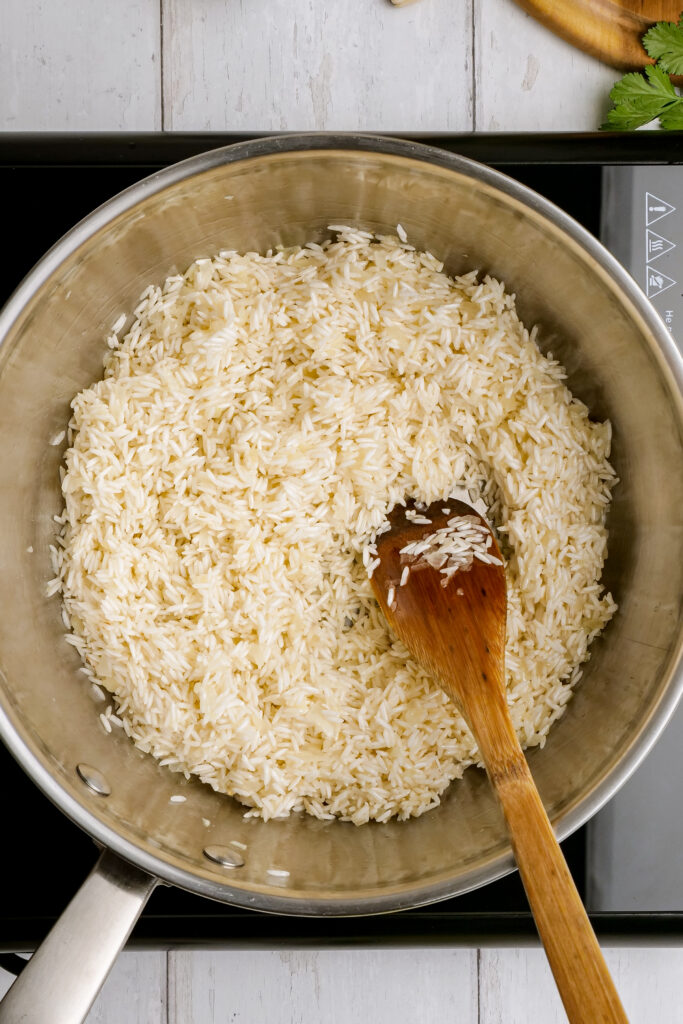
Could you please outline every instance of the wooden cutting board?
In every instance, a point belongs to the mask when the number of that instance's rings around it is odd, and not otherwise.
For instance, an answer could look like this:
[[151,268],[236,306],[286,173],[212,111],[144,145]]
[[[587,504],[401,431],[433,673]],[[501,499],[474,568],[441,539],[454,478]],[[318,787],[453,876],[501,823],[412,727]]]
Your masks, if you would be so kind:
[[639,41],[649,26],[659,20],[677,21],[683,9],[683,0],[517,0],[518,4],[554,32],[582,50],[619,69],[638,69],[651,62]]

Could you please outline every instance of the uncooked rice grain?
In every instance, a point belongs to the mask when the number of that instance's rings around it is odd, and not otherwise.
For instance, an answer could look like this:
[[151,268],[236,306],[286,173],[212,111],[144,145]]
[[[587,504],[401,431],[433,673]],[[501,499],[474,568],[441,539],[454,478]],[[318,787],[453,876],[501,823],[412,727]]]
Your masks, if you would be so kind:
[[413,498],[418,509],[463,493],[489,516],[500,536],[509,588],[506,658],[508,696],[513,722],[524,746],[540,745],[568,702],[577,670],[616,606],[599,584],[607,543],[605,518],[615,477],[609,464],[610,424],[591,422],[587,408],[567,391],[562,366],[540,352],[501,282],[472,273],[452,280],[436,258],[391,238],[341,226],[334,241],[266,254],[222,252],[146,289],[123,336],[107,352],[104,377],[73,399],[54,577],[45,592],[61,591],[72,632],[66,635],[99,685],[114,695],[116,713],[132,741],[170,767],[234,796],[266,820],[299,810],[360,823],[421,814],[437,804],[447,785],[480,759],[473,738],[449,699],[392,635],[372,595],[369,576],[379,563],[374,551],[366,569],[361,555],[393,507]]
[[[410,542],[399,550],[403,567],[400,585],[404,585],[404,576],[411,567],[425,564],[439,571],[445,577],[441,581],[441,586],[446,587],[457,572],[469,570],[475,558],[487,564],[502,565],[502,560],[488,551],[492,541],[489,527],[475,515],[463,515],[450,518],[446,525],[422,536],[418,541]],[[410,517],[415,525],[429,524],[430,520],[423,517]],[[391,595],[395,592],[392,586],[389,591],[388,605],[392,606]]]

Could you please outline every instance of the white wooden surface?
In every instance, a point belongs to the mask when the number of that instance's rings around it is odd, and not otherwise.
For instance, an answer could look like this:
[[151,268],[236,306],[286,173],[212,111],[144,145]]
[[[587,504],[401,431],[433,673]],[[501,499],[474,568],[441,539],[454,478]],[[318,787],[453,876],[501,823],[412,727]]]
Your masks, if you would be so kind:
[[450,0],[425,0],[400,10],[384,0],[233,0],[212,3],[163,0],[165,49],[164,58],[165,126],[171,129],[269,129],[353,129],[362,124],[366,129],[401,130],[468,130],[472,125],[472,4]]
[[[565,1024],[566,1018],[543,953],[540,949],[512,950],[481,950],[480,960],[479,1017],[474,1019],[479,1024]],[[680,988],[683,977],[683,949],[606,949],[605,956],[631,1024],[681,1024],[683,1017]]]
[[620,73],[583,54],[552,34],[509,0],[475,0],[475,129],[481,131],[520,131],[541,130],[556,131],[597,129],[610,105],[607,95]]
[[[426,0],[399,10],[382,0],[103,0],[0,0],[0,130],[187,130],[372,129],[390,131],[592,130],[601,122],[616,73],[555,38],[508,0]],[[541,950],[452,950],[213,953],[123,953],[89,1018],[90,1024],[341,1024],[373,1019],[378,1024],[416,1024],[444,1020],[465,1024],[553,1024],[565,1020]],[[679,987],[683,978],[682,949],[632,949],[606,952],[633,1024],[683,1024]],[[11,980],[0,971],[0,995]]]
[[450,1020],[461,1022],[478,1021],[477,951],[426,951],[403,950],[391,952],[359,950],[351,951],[234,953],[230,955],[171,953],[169,975],[169,1020],[176,1024],[222,1024],[226,1018],[236,1024],[296,1024],[359,1024],[363,1021],[431,1024],[443,1018],[446,1006]]
[[[383,1024],[432,1024],[442,1021],[457,1024],[560,1024],[567,1021],[542,950],[439,950],[363,951],[304,953],[171,954],[169,968],[169,1024],[222,1024],[227,1020],[236,1024],[358,1024],[367,1020]],[[683,950],[608,950],[605,955],[618,986],[631,1024],[680,1024],[683,1020],[680,986],[683,970]]]
[[0,0],[0,131],[48,130],[153,130],[161,127],[160,17],[159,0]]
[[[174,953],[152,953],[123,953],[88,1018],[88,1024],[360,1024],[435,1024],[442,1021],[457,1024],[565,1024],[566,1018],[541,949],[486,949],[288,952]],[[683,949],[606,949],[606,959],[615,979],[631,1024],[683,1024],[683,1004],[680,993],[683,976]],[[9,976],[0,977],[0,995],[8,985]]]
[[108,0],[1,0],[0,5],[0,130],[188,130],[373,129],[387,131],[547,130],[590,130],[600,122],[615,73],[554,37],[508,0],[425,0],[399,9],[382,0]]

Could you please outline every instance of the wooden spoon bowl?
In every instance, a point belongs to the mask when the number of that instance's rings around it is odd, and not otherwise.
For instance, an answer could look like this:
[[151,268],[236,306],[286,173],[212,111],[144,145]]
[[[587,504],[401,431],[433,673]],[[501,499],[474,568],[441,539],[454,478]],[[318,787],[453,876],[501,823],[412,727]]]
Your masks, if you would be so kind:
[[[623,1024],[627,1019],[593,931],[533,780],[509,715],[505,685],[505,648],[507,593],[505,570],[497,543],[487,521],[467,503],[452,500],[440,501],[419,512],[417,522],[406,517],[406,509],[397,506],[389,516],[390,529],[376,539],[379,562],[371,578],[375,594],[391,628],[415,658],[429,672],[456,704],[474,735],[490,779],[500,800],[520,873],[553,974],[571,1024]],[[473,561],[446,581],[444,570],[429,565],[423,556],[406,554],[403,548],[430,537],[460,516],[475,517],[491,536],[488,552],[497,562]]]

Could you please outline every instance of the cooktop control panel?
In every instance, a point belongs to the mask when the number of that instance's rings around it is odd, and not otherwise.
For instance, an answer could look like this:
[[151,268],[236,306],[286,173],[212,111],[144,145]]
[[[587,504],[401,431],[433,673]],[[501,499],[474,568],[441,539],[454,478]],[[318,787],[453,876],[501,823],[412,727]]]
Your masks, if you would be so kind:
[[601,229],[602,241],[631,273],[656,308],[679,346],[683,351],[683,167],[678,165],[625,166],[604,166]]
[[[587,900],[592,911],[675,912],[683,911],[683,865],[680,854],[683,843],[681,780],[683,773],[683,705],[679,706],[650,755],[610,802],[590,821],[587,832],[588,852]],[[601,240],[632,274],[659,313],[683,353],[683,165],[625,166],[603,166],[602,175]]]

